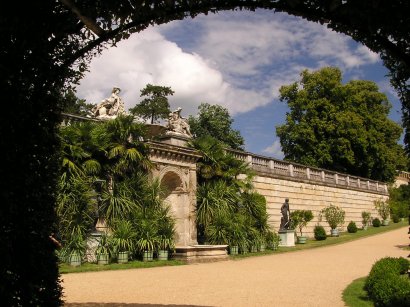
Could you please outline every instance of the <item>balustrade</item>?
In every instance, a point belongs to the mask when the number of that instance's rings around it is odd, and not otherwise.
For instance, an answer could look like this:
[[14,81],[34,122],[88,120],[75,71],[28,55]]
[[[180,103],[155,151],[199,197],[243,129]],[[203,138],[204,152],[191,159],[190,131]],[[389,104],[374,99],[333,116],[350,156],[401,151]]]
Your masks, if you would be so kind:
[[[307,167],[305,166],[271,158],[252,154],[247,152],[233,151],[232,149],[231,153],[237,158],[243,161],[245,161],[258,172],[263,172],[294,178],[316,182],[322,182],[325,184],[330,184],[335,185],[379,192],[383,193],[387,193],[387,185],[384,183],[365,179],[316,168]],[[410,173],[405,172],[401,172],[399,176],[410,179]]]

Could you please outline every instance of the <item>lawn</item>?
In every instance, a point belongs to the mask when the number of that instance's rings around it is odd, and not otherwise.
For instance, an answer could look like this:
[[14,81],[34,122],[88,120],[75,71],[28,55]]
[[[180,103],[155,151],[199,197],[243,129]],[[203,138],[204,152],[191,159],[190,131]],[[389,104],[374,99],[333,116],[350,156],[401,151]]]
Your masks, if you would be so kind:
[[339,237],[332,237],[328,236],[326,240],[318,241],[313,238],[309,238],[306,244],[297,244],[293,247],[280,247],[275,251],[268,250],[264,252],[242,254],[231,256],[234,259],[238,259],[260,255],[265,255],[275,253],[293,252],[295,251],[308,249],[322,247],[331,245],[340,244],[359,239],[374,235],[388,231],[394,230],[408,225],[407,221],[401,221],[398,223],[391,223],[387,226],[374,227],[370,227],[366,230],[359,230],[355,233],[351,233],[345,232],[341,233]]
[[346,305],[352,307],[373,307],[374,305],[372,301],[368,298],[367,293],[364,289],[364,285],[365,283],[366,277],[362,277],[353,281],[343,292],[342,298]]

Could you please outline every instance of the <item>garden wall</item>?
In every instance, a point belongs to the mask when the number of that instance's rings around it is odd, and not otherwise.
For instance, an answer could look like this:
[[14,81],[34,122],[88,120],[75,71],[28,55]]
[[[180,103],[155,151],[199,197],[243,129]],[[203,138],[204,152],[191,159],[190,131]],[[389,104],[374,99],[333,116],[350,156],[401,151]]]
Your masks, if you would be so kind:
[[346,213],[344,226],[339,230],[344,231],[350,221],[356,222],[357,226],[361,228],[361,211],[370,211],[373,217],[379,217],[374,207],[374,201],[378,199],[388,200],[388,192],[386,183],[371,180],[363,178],[316,168],[311,168],[301,165],[243,152],[233,151],[236,157],[248,162],[256,174],[253,180],[255,189],[266,198],[268,215],[270,215],[270,222],[276,232],[278,231],[281,217],[280,208],[285,200],[289,198],[291,211],[299,209],[312,210],[314,217],[305,230],[308,236],[313,236],[313,228],[317,223],[325,227],[326,231],[330,233],[330,228],[325,221],[318,222],[319,214],[321,209],[331,204],[341,207]]

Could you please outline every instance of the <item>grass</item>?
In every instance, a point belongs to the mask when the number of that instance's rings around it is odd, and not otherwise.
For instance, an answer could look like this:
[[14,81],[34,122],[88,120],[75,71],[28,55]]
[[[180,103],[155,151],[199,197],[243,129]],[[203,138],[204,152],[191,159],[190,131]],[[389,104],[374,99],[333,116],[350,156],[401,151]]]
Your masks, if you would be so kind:
[[165,261],[152,261],[148,262],[136,261],[131,261],[125,264],[111,263],[107,265],[100,265],[93,263],[84,263],[80,266],[75,267],[68,265],[70,264],[62,263],[59,266],[59,271],[61,274],[74,273],[87,272],[96,271],[119,270],[130,269],[134,269],[149,268],[163,266],[171,266],[184,265],[185,263],[181,261],[177,260],[167,260],[169,261],[163,260]]
[[353,281],[351,284],[349,284],[343,292],[342,296],[343,300],[347,306],[352,307],[373,307],[374,305],[367,295],[367,293],[364,289],[364,288],[366,277],[362,277]]
[[[242,254],[230,256],[231,259],[238,260],[245,258],[259,256],[296,251],[327,246],[344,243],[355,240],[374,235],[388,231],[397,229],[408,225],[406,221],[402,221],[398,223],[392,223],[388,226],[373,227],[369,227],[368,230],[360,230],[356,233],[343,233],[338,237],[328,237],[326,240],[318,241],[312,238],[308,240],[306,244],[297,244],[293,247],[279,247],[277,251],[267,250],[262,252]],[[67,264],[63,263],[59,265],[59,270],[60,274],[75,273],[97,271],[133,269],[149,268],[163,266],[169,266],[184,265],[184,262],[175,260],[170,260],[166,261],[154,261],[150,262],[134,261],[130,261],[129,263],[123,264],[114,263],[106,265],[98,265],[94,263],[83,263],[81,266],[73,267]]]
[[293,247],[279,247],[277,251],[268,250],[263,252],[242,254],[236,255],[231,256],[232,259],[236,259],[238,260],[243,258],[266,255],[280,253],[291,252],[333,245],[340,244],[359,239],[389,231],[393,230],[398,229],[407,225],[408,227],[407,221],[402,221],[398,223],[391,223],[387,226],[374,227],[370,227],[366,230],[359,230],[355,233],[351,233],[345,232],[341,233],[339,237],[332,237],[328,236],[326,240],[318,241],[313,238],[309,238],[305,244],[297,244]]

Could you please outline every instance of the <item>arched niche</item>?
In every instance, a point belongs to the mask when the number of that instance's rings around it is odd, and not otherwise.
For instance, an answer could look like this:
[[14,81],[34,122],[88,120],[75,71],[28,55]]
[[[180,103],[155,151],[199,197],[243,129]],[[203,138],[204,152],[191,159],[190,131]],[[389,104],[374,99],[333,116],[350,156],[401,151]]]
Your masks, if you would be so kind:
[[179,192],[183,192],[183,183],[181,178],[180,175],[173,171],[168,171],[162,176],[161,180],[161,184],[165,191],[165,199],[166,197],[167,199],[170,194]]

